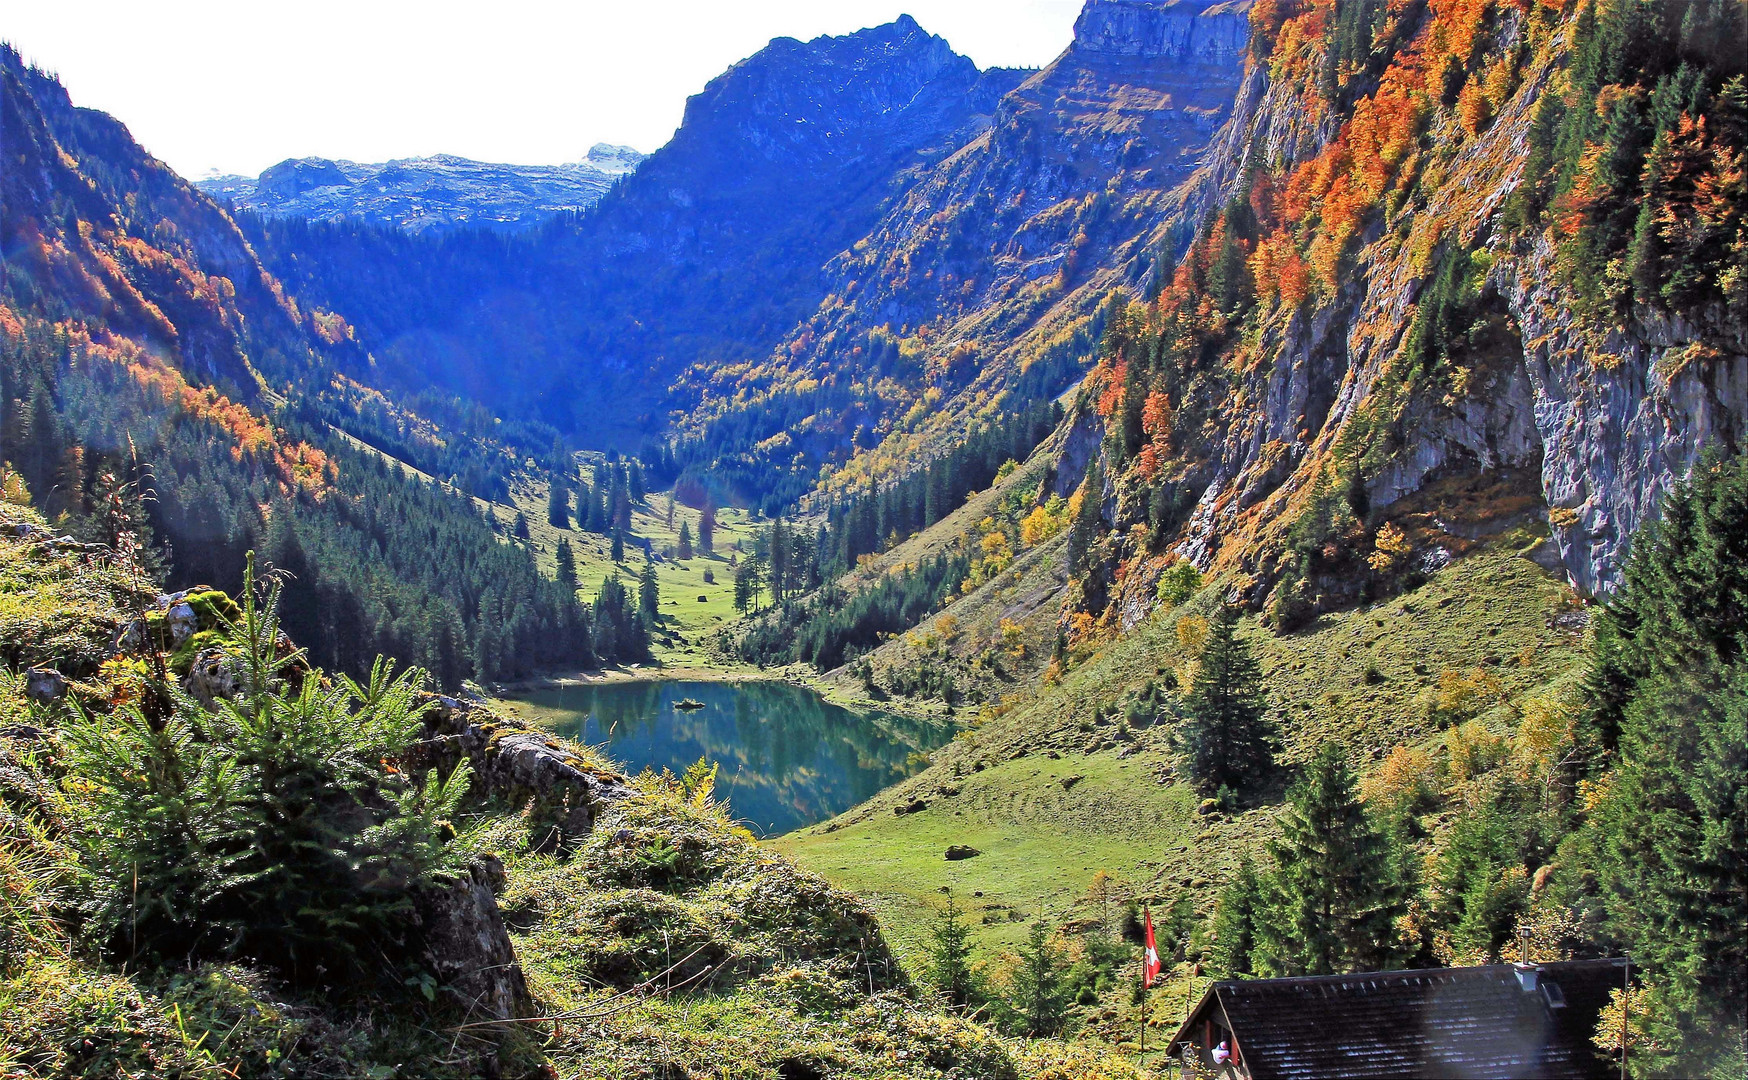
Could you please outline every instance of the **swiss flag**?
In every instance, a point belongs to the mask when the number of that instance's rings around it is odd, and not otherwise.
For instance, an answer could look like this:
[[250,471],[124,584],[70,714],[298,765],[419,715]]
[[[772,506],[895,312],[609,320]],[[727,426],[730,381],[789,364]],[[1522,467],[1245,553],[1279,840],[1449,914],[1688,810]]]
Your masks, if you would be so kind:
[[1145,947],[1143,963],[1144,988],[1151,986],[1159,974],[1161,966],[1156,947],[1155,936],[1150,911],[1145,909]]

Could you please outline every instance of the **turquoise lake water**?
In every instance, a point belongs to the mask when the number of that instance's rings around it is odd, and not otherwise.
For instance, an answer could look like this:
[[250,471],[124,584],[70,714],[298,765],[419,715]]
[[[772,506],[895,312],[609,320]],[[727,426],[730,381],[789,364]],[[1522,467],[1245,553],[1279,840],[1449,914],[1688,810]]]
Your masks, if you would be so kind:
[[[516,695],[563,736],[601,748],[633,773],[649,767],[680,772],[701,757],[719,764],[716,795],[755,834],[773,836],[835,816],[925,766],[922,756],[952,738],[953,726],[885,713],[856,711],[828,702],[807,688],[779,682],[722,683],[679,680],[611,683],[553,688]],[[688,711],[675,707],[688,698],[704,705]]]

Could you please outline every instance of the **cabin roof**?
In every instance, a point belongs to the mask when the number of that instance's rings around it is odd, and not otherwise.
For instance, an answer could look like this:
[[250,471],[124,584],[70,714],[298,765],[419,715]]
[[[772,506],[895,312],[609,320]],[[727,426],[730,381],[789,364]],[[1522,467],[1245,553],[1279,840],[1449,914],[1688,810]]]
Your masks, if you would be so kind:
[[1589,1042],[1610,990],[1621,985],[1625,959],[1603,959],[1521,966],[1513,964],[1342,975],[1214,982],[1171,1042],[1171,1052],[1198,1038],[1210,1022],[1216,1030],[1215,1041],[1231,1037],[1251,1079],[1417,1077],[1585,1078],[1610,1075],[1610,1068]]

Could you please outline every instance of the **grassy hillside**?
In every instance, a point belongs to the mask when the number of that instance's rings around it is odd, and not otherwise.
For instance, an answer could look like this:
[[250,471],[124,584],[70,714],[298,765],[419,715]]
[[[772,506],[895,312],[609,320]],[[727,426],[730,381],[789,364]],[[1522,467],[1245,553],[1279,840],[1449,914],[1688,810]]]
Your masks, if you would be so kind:
[[[24,678],[0,671],[0,1074],[19,1077],[155,1077],[202,1080],[241,1076],[560,1076],[591,1080],[652,1080],[682,1076],[782,1080],[803,1076],[913,1078],[1139,1077],[1132,1067],[1095,1046],[1027,1043],[940,1008],[893,962],[880,928],[859,900],[761,846],[712,801],[710,778],[642,776],[626,784],[599,755],[548,737],[533,743],[619,793],[593,804],[593,828],[553,849],[539,776],[504,798],[487,778],[518,729],[485,713],[468,714],[482,744],[440,786],[421,743],[398,742],[421,723],[411,687],[334,683],[293,663],[234,699],[247,725],[173,695],[154,674],[153,632],[170,620],[149,614],[142,654],[94,663],[135,611],[154,604],[122,561],[47,540],[41,517],[28,508],[0,502],[0,611],[9,665],[55,664],[75,678],[70,694],[95,720],[52,698],[27,702]],[[538,1022],[487,1022],[439,976],[446,939],[426,940],[411,913],[456,890],[460,881],[492,885],[531,997],[516,1014]],[[413,877],[342,875],[339,891],[302,892],[321,856],[294,857],[283,842],[303,826],[263,817],[241,859],[276,860],[239,883],[216,869],[257,799],[236,760],[271,760],[260,771],[351,814],[323,823],[325,841],[373,859],[399,850]],[[324,960],[339,964],[362,919],[380,930],[344,970],[284,961],[264,933],[284,918],[293,929],[326,926]],[[233,629],[210,626],[198,599],[196,642],[246,655],[274,655],[277,628],[240,615]],[[240,887],[256,899],[214,935],[204,918]],[[112,855],[144,835],[158,864],[146,870]],[[496,914],[469,919],[465,937],[492,940]],[[453,778],[481,778],[465,795]],[[193,934],[166,949],[177,926]],[[306,689],[284,696],[291,677]]]
[[[1177,774],[1168,718],[1182,697],[1164,687],[1186,685],[1193,673],[1198,622],[1217,600],[1213,588],[1178,609],[1161,609],[1120,637],[1084,651],[1059,682],[1012,694],[951,745],[935,753],[930,769],[833,821],[780,839],[775,845],[803,865],[868,898],[902,956],[917,958],[948,887],[972,913],[979,950],[993,966],[1019,941],[1032,917],[1070,928],[1117,916],[1132,897],[1163,911],[1207,913],[1242,852],[1258,854],[1279,810],[1277,790],[1259,807],[1235,814],[1212,812]],[[1543,541],[1526,529],[1497,536],[1411,591],[1386,602],[1326,616],[1299,633],[1280,637],[1247,618],[1240,631],[1263,663],[1272,710],[1280,719],[1288,762],[1303,762],[1325,739],[1342,738],[1370,771],[1400,745],[1442,754],[1452,719],[1474,717],[1497,735],[1514,730],[1524,702],[1575,675],[1587,616],[1565,587],[1529,558]],[[1087,1011],[1090,1021],[1116,1038],[1133,1037],[1126,988]],[[1151,683],[1169,703],[1157,725],[1140,699]],[[1155,1019],[1164,1026],[1185,988],[1170,988],[1159,997]],[[948,845],[971,845],[982,854],[948,862]],[[978,606],[976,595],[947,612]]]

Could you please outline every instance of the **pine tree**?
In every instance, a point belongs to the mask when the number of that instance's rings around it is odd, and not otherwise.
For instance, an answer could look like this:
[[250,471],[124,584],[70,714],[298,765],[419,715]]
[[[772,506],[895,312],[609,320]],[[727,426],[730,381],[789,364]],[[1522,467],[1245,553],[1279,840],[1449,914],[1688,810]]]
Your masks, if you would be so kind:
[[1212,921],[1213,944],[1209,955],[1214,971],[1229,979],[1253,975],[1252,955],[1255,949],[1259,922],[1267,918],[1266,899],[1262,882],[1251,859],[1243,855],[1233,878],[1221,892]]
[[1034,1037],[1048,1036],[1059,1031],[1066,1020],[1069,1002],[1064,976],[1065,958],[1060,947],[1054,943],[1042,919],[1032,922],[1027,940],[1019,951],[1019,962],[1011,977],[1006,1007],[1011,1024],[1022,1033]]
[[644,501],[646,493],[644,469],[640,461],[634,459],[630,463],[628,471],[628,485],[630,497],[633,502],[640,503]]
[[614,563],[620,563],[624,561],[624,547],[623,534],[616,529],[612,535],[610,547],[610,557]]
[[698,531],[698,539],[700,547],[706,555],[714,554],[714,535],[717,525],[716,510],[712,501],[707,497],[700,511],[700,517]]
[[558,543],[556,554],[557,568],[556,572],[558,581],[574,588],[578,581],[574,553],[567,538],[561,538]]
[[659,587],[654,563],[646,558],[640,573],[639,584],[639,599],[640,611],[649,625],[654,625],[658,617],[659,609]]
[[1290,793],[1288,810],[1281,818],[1281,835],[1268,846],[1276,866],[1269,880],[1270,917],[1259,924],[1252,964],[1260,973],[1274,975],[1328,974],[1386,967],[1395,951],[1395,921],[1405,908],[1395,877],[1389,842],[1369,817],[1358,795],[1356,779],[1340,743],[1324,743]]
[[593,485],[584,482],[579,497],[579,517],[582,521],[582,527],[591,533],[602,534],[608,531],[604,498],[604,493],[599,484]]
[[1200,667],[1185,706],[1190,718],[1177,733],[1177,743],[1188,758],[1188,770],[1194,782],[1206,794],[1224,793],[1226,798],[1245,793],[1254,793],[1271,772],[1279,745],[1273,724],[1267,719],[1267,704],[1261,670],[1247,643],[1236,635],[1238,612],[1224,605],[1213,620],[1201,657]]
[[785,599],[789,578],[788,570],[790,547],[786,528],[780,519],[773,524],[766,537],[766,556],[768,563],[768,583],[774,603],[779,604]]
[[526,541],[531,539],[530,528],[525,514],[519,511],[515,517],[512,534],[515,538]]
[[927,976],[955,1008],[964,1009],[972,1004],[974,988],[970,960],[971,953],[970,926],[963,920],[949,889],[945,906],[937,916],[932,928],[927,960]]
[[671,529],[674,523],[675,509],[675,500],[671,492],[667,497],[665,503],[665,523],[667,527]]
[[758,557],[750,557],[740,561],[736,568],[734,578],[734,601],[737,612],[744,613],[750,609],[756,611],[759,605],[759,600],[764,584],[764,565]]
[[613,493],[614,504],[613,519],[614,524],[621,532],[629,532],[632,526],[631,516],[632,512],[632,501],[628,490],[622,479],[615,486]]
[[1748,924],[1748,638],[1748,453],[1726,459],[1707,458],[1665,502],[1660,523],[1646,528],[1635,540],[1621,592],[1599,617],[1591,692],[1597,713],[1589,727],[1600,759],[1615,761],[1606,797],[1593,814],[1601,863],[1599,874],[1609,926],[1645,970],[1668,1028],[1664,1043],[1683,1055],[1681,1072],[1700,1073],[1719,1055],[1740,1054],[1744,1015],[1748,1013],[1748,947],[1741,929]]
[[569,492],[565,476],[558,472],[554,472],[550,479],[548,512],[549,522],[553,527],[566,530],[570,529]]
[[689,523],[683,520],[680,527],[678,542],[678,558],[689,561],[694,555],[691,531]]
[[1068,561],[1070,577],[1081,582],[1088,610],[1096,611],[1104,608],[1104,590],[1099,568],[1093,565],[1093,549],[1102,532],[1103,470],[1096,455],[1088,466],[1087,472],[1076,498],[1078,502],[1070,524],[1068,546]]

